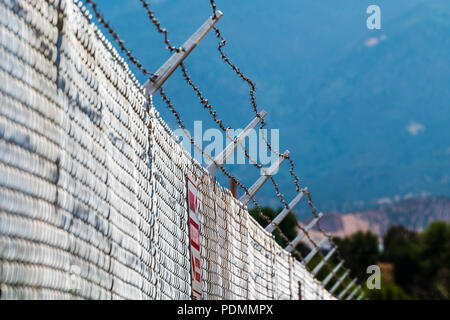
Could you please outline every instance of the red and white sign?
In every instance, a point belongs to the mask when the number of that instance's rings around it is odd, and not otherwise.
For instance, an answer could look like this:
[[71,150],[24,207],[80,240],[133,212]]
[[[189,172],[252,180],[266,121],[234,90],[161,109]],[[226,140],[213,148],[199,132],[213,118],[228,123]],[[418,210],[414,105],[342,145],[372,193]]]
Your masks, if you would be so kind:
[[201,257],[200,252],[200,235],[198,213],[198,192],[197,187],[193,180],[189,177],[187,177],[188,208],[189,210],[189,226],[190,244],[191,266],[192,292],[193,299],[202,299],[202,275],[200,261]]

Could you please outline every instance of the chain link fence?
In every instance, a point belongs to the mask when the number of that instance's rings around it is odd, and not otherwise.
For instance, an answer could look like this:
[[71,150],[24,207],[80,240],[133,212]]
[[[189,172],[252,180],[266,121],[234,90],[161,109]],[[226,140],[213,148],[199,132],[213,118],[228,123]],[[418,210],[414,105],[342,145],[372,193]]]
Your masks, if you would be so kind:
[[200,225],[202,299],[334,299],[304,267],[277,244],[272,235],[265,231],[249,214],[246,208],[189,156],[154,108],[124,61],[92,21],[86,9],[71,0],[2,0],[0,4],[0,299],[190,299],[192,290],[186,176],[192,176],[198,184],[198,209]]

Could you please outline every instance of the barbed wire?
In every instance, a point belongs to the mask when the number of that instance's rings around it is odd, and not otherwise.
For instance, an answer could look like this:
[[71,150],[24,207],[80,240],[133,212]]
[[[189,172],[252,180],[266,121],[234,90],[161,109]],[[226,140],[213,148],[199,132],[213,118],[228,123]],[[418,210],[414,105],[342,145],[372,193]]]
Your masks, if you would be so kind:
[[[276,195],[279,199],[285,209],[290,211],[290,208],[288,203],[280,191],[279,187],[275,180],[275,178],[271,175],[269,178],[271,181],[274,187]],[[258,164],[248,153],[245,147],[242,142],[238,142],[239,145],[244,152],[246,156],[252,164],[258,168],[258,169],[262,169],[262,165]],[[314,248],[318,248],[320,249],[313,239],[310,237],[309,233],[302,225],[298,224],[298,226],[302,232],[304,232],[305,235]],[[268,219],[270,220],[266,220],[270,225],[272,221],[273,220]],[[287,244],[291,243],[290,239],[287,243]],[[303,189],[307,191],[307,188]],[[304,191],[302,190],[302,192],[306,192]],[[276,227],[279,225],[275,225]],[[329,238],[328,236],[325,237]]]
[[[274,187],[276,194],[280,201],[283,205],[285,209],[290,211],[289,205],[280,191],[279,187],[275,180],[274,176],[270,176],[269,180],[270,179]],[[323,259],[324,256],[318,245],[315,242],[309,234],[309,232],[300,224],[297,225],[304,234],[308,240],[313,246],[313,248],[317,248],[320,255]],[[239,145],[244,152],[251,163],[259,169],[262,169],[262,166],[255,161],[247,152],[245,147],[242,142],[238,142]],[[300,191],[305,194],[309,191],[306,187]],[[330,243],[331,245],[330,237],[328,234],[324,234]],[[327,267],[331,270],[331,266],[326,262]],[[265,221],[271,224],[272,222],[270,219]],[[319,223],[320,219],[317,214],[318,221]],[[290,239],[287,244],[291,243]]]
[[150,10],[148,3],[144,0],[139,0],[142,4],[146,11],[149,18],[155,26],[157,30],[159,33],[164,35],[164,41],[166,45],[166,48],[170,50],[171,52],[176,51],[174,52],[179,52],[183,51],[183,49],[171,45],[170,41],[168,39],[168,33],[167,29],[163,28],[162,27],[160,22],[155,16],[152,10]]
[[[308,204],[311,208],[312,213],[315,217],[319,217],[318,211],[315,205],[314,204],[311,193],[307,189],[306,191],[306,195],[308,199]],[[321,233],[328,238],[331,245],[337,247],[336,243],[334,241],[332,236],[321,227],[320,223],[320,219],[319,218],[316,224],[316,227],[319,231]],[[339,250],[336,250],[337,255],[339,260],[344,261],[344,260],[341,255]],[[344,270],[348,270],[345,268],[344,266]]]
[[[187,71],[184,63],[180,63],[180,67],[184,78],[198,96],[202,105],[207,109],[216,124],[226,133],[231,142],[235,140],[230,138],[227,131],[232,127],[228,126],[226,129],[222,120],[217,119],[217,111],[213,109],[208,100],[203,95],[197,86],[193,82]],[[262,126],[264,126],[265,122],[257,110],[256,100],[254,94],[256,87],[252,81],[248,78],[233,64],[231,62],[221,50],[221,47],[225,46],[226,40],[220,35],[220,31],[216,28],[215,30],[219,35],[222,42],[219,47],[219,51],[221,52],[223,58],[240,76],[244,81],[248,82],[252,89],[251,93],[253,106],[258,118],[260,119]],[[180,50],[171,45],[168,39],[168,34],[167,29],[163,28],[153,12],[145,0],[139,0],[142,4],[146,11],[148,16],[157,29],[159,33],[164,34],[164,42],[166,43],[166,47],[171,51],[178,51]],[[263,139],[270,150],[278,156],[286,158],[290,162],[291,168],[289,172],[294,177],[297,191],[299,193],[301,189],[298,182],[299,178],[294,173],[294,164],[291,158],[274,150],[265,138],[263,132]],[[210,1],[213,11],[213,17],[215,17],[216,9],[215,2],[212,0]],[[250,159],[249,155],[245,147],[243,147],[244,153],[247,158]],[[260,170],[261,168],[256,162],[255,164]]]
[[263,128],[265,126],[261,125],[260,130],[262,137],[263,140],[266,145],[271,152],[281,157],[285,158],[289,162],[290,166],[289,172],[292,177],[293,177],[294,181],[295,188],[297,192],[300,192],[302,189],[299,182],[299,177],[295,174],[294,169],[295,171],[295,165],[290,155],[281,154],[281,153],[273,149],[273,148],[267,140],[265,136]]
[[[170,100],[165,93],[164,89],[161,86],[160,90],[160,94],[163,100],[177,119],[178,124],[189,138],[192,145],[193,145],[203,154],[208,156],[210,160],[214,161],[225,175],[236,182],[249,196],[254,203],[256,208],[258,208],[258,212],[262,218],[266,219],[269,224],[271,221],[267,216],[263,215],[260,206],[249,192],[247,188],[236,178],[224,169],[222,165],[218,165],[211,156],[205,153],[195,142],[185,128],[181,118]],[[140,70],[154,78],[156,75],[146,70],[140,62],[132,55],[131,51],[125,47],[124,42],[103,17],[97,7],[97,4],[92,0],[84,0],[90,4],[98,20],[108,31],[112,35],[114,39],[129,58]],[[196,92],[205,108],[209,110],[210,113],[213,117],[215,122],[227,133],[227,129],[222,125],[222,121],[216,118],[216,111],[212,110],[212,106],[208,102],[203,96],[199,90],[191,80],[183,63],[181,66],[185,79],[194,90]],[[154,14],[150,9],[145,0],[140,0],[146,10],[147,14],[152,22],[156,27],[159,33],[164,34],[164,41],[168,50],[179,52],[181,49],[173,47],[168,39],[168,34],[167,30],[162,28],[160,22],[156,19]],[[289,239],[284,234],[281,229],[277,225],[277,229],[285,242],[289,243]],[[297,254],[301,256],[299,252]]]
[[216,13],[217,9],[215,3],[215,1],[214,0],[210,0],[211,8],[212,6],[213,15],[214,19],[216,17]]
[[[265,121],[262,117],[258,110],[258,107],[256,101],[255,93],[256,89],[256,85],[252,82],[250,78],[243,74],[237,66],[231,62],[230,58],[221,50],[226,44],[226,40],[221,34],[220,29],[214,26],[213,29],[215,32],[216,36],[219,40],[218,50],[220,53],[221,57],[235,72],[238,76],[250,86],[250,95],[252,107],[256,116],[260,119],[262,124],[265,125]],[[215,1],[210,1],[213,2]]]
[[[313,202],[311,193],[310,192],[306,187],[305,189],[305,195],[307,196],[308,200],[308,205],[310,206],[311,210],[312,213],[315,218],[318,218],[316,225],[317,230],[324,236],[327,237],[328,240],[331,246],[336,248],[336,251],[335,251],[339,261],[344,261],[343,265],[341,268],[344,272],[345,273],[347,271],[351,271],[349,269],[345,267],[345,260],[338,249],[338,245],[334,242],[332,235],[324,230],[323,229],[320,225],[320,219],[317,208],[316,207]],[[328,269],[332,271],[332,266],[331,266],[329,261],[325,261],[327,262],[325,263],[328,267]],[[337,275],[333,273],[334,276],[338,276]],[[322,257],[323,259],[323,254]]]
[[[255,96],[256,86],[250,79],[244,75],[236,65],[234,65],[222,50],[226,43],[226,39],[222,37],[219,29],[214,27],[217,36],[220,40],[218,48],[222,58],[235,72],[241,79],[249,84],[250,88],[250,96],[253,110],[261,122],[261,130],[264,142],[272,153],[289,161],[290,165],[290,173],[294,180],[297,192],[305,192],[308,198],[308,202],[311,207],[314,216],[318,217],[317,210],[313,204],[311,195],[307,188],[302,189],[299,184],[299,179],[294,172],[294,163],[289,155],[281,154],[272,147],[265,137],[262,128],[267,125],[258,110]],[[230,174],[222,165],[217,163],[210,155],[204,152],[202,148],[197,145],[185,127],[179,114],[174,107],[171,101],[167,96],[162,86],[159,91],[163,101],[164,101],[176,118],[179,126],[189,139],[191,144],[218,166],[218,167],[229,179],[234,181],[250,198],[256,209],[258,216],[263,219],[269,224],[272,223],[271,219],[262,213],[261,207],[248,190],[238,179]],[[91,6],[98,20],[108,31],[133,64],[137,66],[139,70],[146,74],[151,76],[151,80],[155,80],[155,74],[148,71],[142,65],[125,46],[123,41],[119,36],[102,16],[93,0],[86,0]],[[236,139],[230,137],[227,131],[231,128],[223,126],[223,121],[217,118],[217,112],[193,82],[187,71],[185,64],[181,63],[180,67],[184,78],[194,91],[200,100],[201,104],[207,109],[214,121],[227,135],[230,140],[236,142]],[[158,32],[164,35],[164,42],[168,50],[172,52],[179,52],[184,49],[172,46],[168,38],[168,34],[167,29],[163,28],[145,0],[140,0],[149,18],[156,27]],[[289,206],[280,191],[275,179],[271,175],[270,179],[275,189],[276,195],[285,208],[289,210]],[[307,231],[299,224],[300,229],[302,230],[309,241],[318,251],[323,259],[323,254],[321,250],[312,239]],[[247,150],[241,141],[240,146],[244,151],[245,156],[258,168],[263,168],[256,161],[252,160]],[[275,228],[279,233],[280,237],[288,244],[291,242],[277,224]],[[328,238],[331,245],[336,246],[329,235],[319,225],[318,228],[321,233]],[[293,254],[303,260],[302,254],[295,248],[293,248]],[[213,11],[213,17],[215,17],[216,8],[214,0],[210,0]],[[326,266],[330,267],[327,260]]]
[[199,89],[193,82],[191,78],[188,74],[187,70],[184,63],[181,63],[180,65],[183,75],[184,78],[187,82],[192,88],[197,95],[205,109],[207,109],[209,113],[212,117],[214,122],[217,123],[220,128],[225,132],[232,128],[228,126],[226,129],[224,125],[223,126],[223,121],[218,119],[217,116],[217,111],[213,109],[212,105],[210,104],[208,99],[205,98]]
[[[236,141],[228,135],[228,130],[232,127],[228,126],[226,129],[222,120],[217,119],[217,111],[213,109],[207,98],[204,97],[197,85],[194,84],[191,78],[188,74],[185,64],[181,62],[180,66],[184,78],[198,96],[202,105],[208,110],[214,121],[227,135],[230,141]],[[168,38],[168,33],[166,28],[162,28],[161,24],[145,0],[140,0],[146,11],[148,16],[159,32],[164,34],[164,41],[170,51],[175,51],[178,49],[170,45]],[[252,102],[255,108],[255,111],[257,111],[256,100],[254,96],[255,86],[252,81],[248,78],[234,65],[231,62],[221,50],[221,52],[223,57],[241,77],[244,80],[250,84],[252,88]],[[289,160],[291,164],[290,172],[292,175],[294,169],[292,160],[284,154],[280,154],[279,152],[275,152],[265,138],[263,137],[264,140],[272,152]],[[213,9],[213,17],[215,17],[216,9],[215,3],[211,0],[211,5]],[[250,161],[250,157],[245,147],[242,148],[245,155]],[[216,33],[218,32],[220,37],[223,41],[223,47],[227,41],[220,36],[220,31],[216,28]],[[297,186],[296,188],[299,193],[300,187],[298,184],[298,177],[295,176]],[[266,124],[263,119],[258,113],[257,114],[262,124]],[[253,162],[258,169],[263,168],[257,162]],[[274,186],[278,191],[278,187],[275,182]],[[288,206],[286,203],[286,209]]]
[[85,0],[92,8],[97,19],[108,31],[119,46],[120,48],[126,55],[129,59],[139,70],[145,74],[151,76],[153,80],[156,75],[146,69],[143,65],[137,58],[133,56],[132,52],[126,48],[124,42],[114,30],[111,26],[104,18],[101,14],[97,7],[97,4],[92,0]]
[[[256,201],[253,196],[251,196],[247,188],[236,178],[226,173],[227,176],[235,181],[246,193],[251,199],[257,210],[258,217],[265,219],[264,220],[269,226],[273,222],[270,218],[263,214],[260,205]],[[290,210],[289,205],[280,191],[278,185],[275,180],[273,176],[270,176],[270,179],[274,187],[276,194],[280,201],[287,210]],[[308,240],[313,246],[312,251],[315,247],[318,251],[318,253],[324,260],[324,255],[320,248],[317,244],[312,238],[309,233],[302,225],[298,224],[298,226]],[[258,164],[248,153],[242,141],[238,142],[235,140],[244,152],[246,156],[253,165],[259,169],[262,169],[262,165]],[[274,225],[280,236],[286,243],[286,244],[290,244],[291,242],[278,225]],[[294,246],[292,254],[298,257],[301,262],[303,260],[303,256]],[[327,260],[326,265],[328,269],[331,273],[332,268]],[[219,166],[215,160],[208,154],[206,154],[215,164]],[[203,150],[200,150],[200,146],[196,146],[198,150],[205,154]],[[326,233],[326,238],[331,242],[329,237]],[[231,140],[232,139],[227,133],[227,137]],[[306,191],[301,191],[306,193],[308,188],[305,188]],[[221,169],[224,169],[223,166],[220,166]],[[191,142],[193,144],[192,139]]]
[[[259,112],[255,94],[256,88],[256,84],[239,69],[237,65],[233,64],[228,56],[223,52],[223,48],[226,45],[227,41],[222,35],[218,27],[212,27],[215,32],[216,36],[219,40],[218,50],[223,61],[231,67],[238,76],[240,78],[250,86],[250,90],[249,93],[252,107],[255,114],[261,121],[261,129],[267,124]],[[297,192],[300,192],[299,177],[294,173],[295,167],[294,163],[290,156],[281,154],[277,151],[274,150],[267,140],[263,136],[263,139],[268,147],[271,151],[279,156],[285,157],[289,161],[291,168],[289,172],[293,176]],[[214,11],[216,7],[214,0],[210,0],[211,5]]]
[[[207,157],[211,161],[216,164],[221,171],[230,179],[234,181],[240,188],[242,188],[249,197],[255,206],[259,217],[265,220],[269,224],[273,223],[271,219],[262,213],[262,209],[258,202],[254,198],[250,193],[247,187],[240,182],[237,178],[232,175],[224,168],[222,164],[216,162],[214,158],[203,150],[194,140],[184,125],[180,115],[173,105],[171,101],[167,96],[162,86],[159,91],[162,99],[170,110],[177,120],[178,125],[183,131],[185,135],[189,140],[192,145],[200,152]],[[280,236],[286,243],[290,243],[289,239],[284,233],[278,225],[275,225],[275,229],[279,232]],[[294,252],[302,261],[303,257],[302,254],[294,248]]]
[[[207,109],[213,120],[226,134],[227,138],[231,141],[238,142],[233,138],[228,135],[229,125],[227,128],[223,125],[223,121],[217,118],[217,112],[204,96],[197,85],[194,83],[189,75],[184,62],[180,64],[180,66],[184,79],[195,92],[204,108]],[[250,84],[251,88],[252,103],[263,127],[266,124],[257,111],[256,100],[254,94],[256,87],[251,80],[244,75],[226,56],[221,49],[226,44],[226,40],[221,36],[219,29],[214,29],[221,39],[221,43],[219,49],[223,58],[235,71],[243,80]],[[168,33],[166,29],[162,28],[161,24],[149,7],[145,0],[140,0],[144,7],[151,21],[155,26],[159,33],[163,33],[167,49],[174,51],[175,47],[171,46],[168,37]],[[299,179],[294,173],[294,164],[291,158],[274,150],[265,138],[263,130],[261,130],[265,142],[270,151],[280,157],[287,159],[290,163],[290,174],[294,177],[297,193],[302,190],[299,184]],[[289,209],[289,205],[280,192],[279,187],[272,175],[270,178],[276,192],[277,197],[286,209]],[[181,119],[163,89],[162,94],[163,99],[177,118],[179,125],[183,125]],[[255,201],[254,197],[250,197],[257,210],[258,216],[264,219],[269,225],[273,222],[265,215],[263,215],[259,204]],[[259,170],[263,167],[251,158],[246,148],[241,142],[240,145],[247,159]],[[304,233],[307,238],[314,248],[318,248],[321,255],[323,256],[321,251],[305,229],[300,224],[299,227]],[[225,171],[224,174],[234,181],[250,196],[246,188],[237,178],[233,177]],[[281,238],[288,244],[291,242],[277,225],[276,228],[279,232]],[[213,17],[215,17],[216,8],[214,2],[215,1],[211,1],[213,12]],[[192,144],[200,151],[205,154],[201,148],[195,145],[191,137],[190,139]],[[302,257],[299,252],[295,252],[296,255]],[[218,166],[223,171],[223,166]],[[213,159],[208,155],[211,160]]]
[[[267,140],[262,129],[266,126],[266,123],[259,113],[255,95],[256,88],[256,84],[241,71],[239,67],[231,62],[231,59],[224,53],[223,49],[228,41],[222,36],[219,27],[214,26],[213,29],[215,32],[216,36],[219,40],[218,50],[223,61],[232,68],[239,78],[240,78],[250,86],[249,94],[253,110],[255,114],[261,121],[260,131],[264,142],[271,152],[280,157],[282,157],[289,161],[290,167],[289,173],[293,177],[295,186],[297,192],[301,192],[303,190],[300,185],[299,178],[295,173],[295,164],[290,155],[283,154],[274,149]],[[317,209],[313,204],[310,192],[306,188],[306,194],[308,198],[308,202],[311,207],[314,217],[318,217]],[[320,219],[318,219],[319,231],[327,238],[331,245],[336,246],[330,235],[320,228]],[[210,0],[210,3],[214,16],[216,11],[216,5],[214,0]],[[340,260],[343,260],[340,255],[339,250],[337,250]],[[287,203],[285,200],[282,204],[286,207]],[[309,233],[305,231],[305,235],[309,236]],[[277,190],[277,198],[280,194]],[[314,241],[310,243],[314,245]],[[276,189],[276,182],[274,185]],[[275,181],[271,179],[273,183]]]
[[[185,78],[197,94],[203,105],[208,109],[210,113],[213,117],[215,122],[218,123],[222,130],[225,132],[228,139],[237,143],[237,140],[232,137],[228,134],[228,130],[223,125],[221,120],[217,120],[216,115],[216,111],[212,111],[212,106],[208,102],[208,100],[204,98],[202,94],[196,85],[192,81],[183,63],[182,62],[181,67],[182,71]],[[271,176],[269,176],[276,191],[277,196],[286,209],[289,209],[289,206],[287,202],[284,198],[279,189],[279,187],[272,175]],[[258,163],[250,156],[242,141],[239,144],[245,155],[254,166],[259,169],[262,169],[262,165]],[[254,198],[252,196],[251,199],[258,211],[258,215],[263,218],[268,224],[272,224],[272,220],[265,215],[262,214],[259,204],[255,202]],[[300,226],[301,229],[315,248],[317,245],[312,239],[309,234],[304,228]],[[276,226],[280,234],[284,241],[288,244],[291,242],[285,235],[278,226]],[[240,187],[244,189],[249,196],[248,190],[240,183]],[[238,183],[237,179],[233,179]],[[214,162],[216,165],[218,163]]]

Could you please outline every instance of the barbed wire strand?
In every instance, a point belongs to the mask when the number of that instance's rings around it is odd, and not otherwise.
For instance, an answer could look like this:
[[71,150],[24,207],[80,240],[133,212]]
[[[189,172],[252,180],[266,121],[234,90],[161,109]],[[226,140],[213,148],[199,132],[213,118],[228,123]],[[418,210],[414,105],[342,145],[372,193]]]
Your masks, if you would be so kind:
[[129,59],[139,70],[145,74],[151,76],[153,80],[155,78],[155,74],[147,70],[139,60],[134,56],[130,50],[126,48],[124,42],[114,30],[111,26],[104,18],[98,9],[97,4],[92,0],[85,0],[91,7],[97,19],[107,30],[120,47],[121,51],[123,51]]
[[[251,86],[250,94],[253,108],[257,116],[261,122],[261,129],[266,125],[257,108],[255,94],[256,87],[254,83],[241,72],[230,60],[223,52],[222,49],[226,44],[226,40],[222,37],[218,28],[214,28],[216,34],[221,41],[219,45],[219,51],[223,59],[229,64],[242,80],[246,81]],[[207,109],[214,121],[227,135],[229,140],[237,142],[227,134],[230,127],[226,128],[223,124],[222,120],[217,119],[217,113],[212,107],[208,100],[202,94],[199,88],[194,84],[187,71],[183,62],[180,66],[184,78],[198,96],[202,105]],[[172,46],[168,38],[168,34],[167,29],[162,28],[161,24],[149,7],[145,0],[140,0],[149,18],[156,28],[158,32],[164,35],[164,42],[169,51],[179,52],[183,49]],[[297,192],[300,192],[299,179],[294,172],[294,162],[290,157],[275,151],[265,138],[263,131],[262,129],[263,139],[271,152],[290,161],[290,174],[294,177]],[[161,87],[160,93],[163,99],[177,118],[179,126],[185,131],[186,130],[178,114],[162,88]],[[284,199],[274,178],[271,176],[271,180],[276,192],[277,196],[286,209],[290,208]],[[222,165],[218,165],[224,174],[234,181],[250,196],[249,192],[243,184],[225,170]],[[262,214],[261,208],[254,198],[250,197],[258,211],[258,213],[266,222],[271,223],[270,219],[266,216]],[[244,151],[245,156],[258,168],[261,169],[261,165],[251,159],[246,149],[241,142],[241,147]],[[313,241],[306,230],[299,225],[313,246],[317,248],[317,244]],[[289,240],[278,226],[276,226],[283,240],[290,244]],[[216,18],[216,7],[214,1],[212,0],[210,2],[213,9],[213,17]],[[204,154],[203,150],[197,146],[190,135],[189,136],[192,144]],[[313,210],[313,214],[317,217],[317,210]],[[322,232],[328,239],[329,235],[324,232]],[[215,161],[208,154],[209,159]],[[320,254],[323,254],[318,247]],[[91,2],[93,0],[86,0]]]
[[[236,182],[237,185],[245,191],[245,192],[250,198],[257,209],[257,212],[260,217],[265,220],[268,224],[272,223],[271,219],[262,213],[261,207],[259,204],[250,193],[247,187],[244,186],[237,178],[232,175],[224,168],[222,164],[217,163],[213,157],[205,152],[194,140],[184,125],[180,115],[173,105],[171,101],[168,97],[163,87],[161,87],[159,91],[162,99],[165,103],[174,116],[176,117],[178,125],[183,131],[186,136],[190,141],[191,144],[200,152],[204,155],[209,158],[209,160],[216,164],[221,171],[230,179]],[[284,241],[286,241],[286,243],[290,243],[290,241],[280,228],[276,225],[275,227]],[[294,248],[294,253],[303,259],[302,254]]]
[[[264,220],[268,224],[272,223],[271,219],[262,213],[262,208],[253,196],[249,192],[249,191],[237,178],[233,176],[227,171],[224,169],[222,164],[219,164],[196,143],[185,127],[179,114],[174,107],[171,101],[167,96],[164,89],[161,87],[160,94],[163,100],[177,119],[178,124],[190,141],[191,144],[204,155],[217,165],[222,172],[230,179],[234,180],[239,187],[241,187],[250,198],[256,209],[258,216]],[[299,227],[304,233],[309,242],[313,245],[312,250],[317,247],[318,253],[322,259],[325,258],[322,251],[311,237],[306,229],[304,229],[300,224]],[[276,191],[277,196],[286,208],[289,208],[288,204],[281,193],[275,179],[271,176],[270,178]],[[288,245],[291,241],[284,233],[278,225],[274,225],[280,236]],[[292,254],[296,256],[301,262],[304,258],[301,253],[294,247]],[[250,161],[252,161],[260,169],[261,165],[257,163],[247,154]],[[327,261],[326,265],[328,270],[333,270]],[[245,150],[246,150],[241,141],[240,146]]]
[[[208,100],[202,94],[198,87],[193,82],[186,69],[185,64],[181,62],[180,66],[184,78],[198,96],[202,104],[208,111],[213,118],[213,121],[217,123],[222,130],[227,133],[228,138],[232,141],[235,139],[230,139],[227,131],[231,127],[225,128],[222,120],[217,119],[217,111],[212,109],[212,107]],[[166,43],[166,47],[171,51],[176,51],[180,50],[171,45],[168,39],[168,33],[166,28],[162,28],[160,21],[156,18],[154,13],[145,0],[140,0],[147,13],[148,16],[157,29],[159,33],[164,34],[164,42]],[[222,51],[221,52],[222,56],[224,57],[237,73],[241,75],[241,77],[251,85],[252,89],[252,102],[255,108],[257,115],[263,124],[265,124],[263,119],[257,112],[256,100],[254,96],[255,86],[252,81],[240,72],[238,68],[232,64]],[[283,154],[276,152],[277,155],[284,157],[289,161],[291,165],[290,174],[293,175],[294,167],[292,159]],[[215,2],[212,0],[210,2],[213,9],[213,17],[215,17],[216,9]],[[296,188],[297,192],[300,192],[300,187],[298,183],[298,177],[294,175],[296,182]],[[274,151],[263,135],[263,138],[267,145],[274,154]],[[249,158],[247,150],[243,148],[246,157]],[[223,41],[223,46],[227,41],[220,36]],[[221,32],[217,30],[216,32]]]
[[[249,93],[252,107],[255,114],[261,121],[261,130],[266,124],[265,120],[261,116],[258,110],[255,93],[256,89],[256,84],[239,69],[236,65],[232,63],[229,57],[223,52],[223,48],[226,44],[227,40],[223,37],[218,27],[212,27],[215,32],[216,36],[219,40],[218,50],[223,61],[230,66],[239,77],[251,87]],[[285,157],[289,162],[291,167],[290,172],[291,176],[293,177],[297,192],[300,192],[301,189],[299,185],[299,177],[294,173],[295,167],[294,163],[290,156],[291,155],[284,155],[274,150],[267,140],[263,137],[266,144],[270,150],[279,156]],[[211,0],[212,6],[215,1]]]
[[172,52],[174,51],[176,52],[180,52],[184,50],[181,47],[179,48],[171,45],[170,41],[168,39],[168,30],[162,27],[160,22],[155,16],[153,12],[150,8],[148,3],[144,0],[139,0],[142,4],[149,18],[152,22],[156,28],[159,33],[164,35],[164,41],[168,50]]
[[[217,113],[207,99],[203,95],[197,85],[194,84],[187,71],[185,64],[181,62],[180,67],[184,78],[194,91],[195,92],[204,108],[208,110],[214,122],[226,133],[228,140],[236,142],[236,139],[230,137],[228,133],[229,128],[231,127],[225,128],[222,121],[217,118]],[[167,35],[168,33],[166,29],[162,27],[159,21],[149,7],[145,0],[140,0],[144,7],[150,19],[157,29],[159,33],[163,33],[166,46],[170,51],[174,51],[175,47],[171,46]],[[285,157],[291,164],[290,173],[295,179],[296,187],[297,191],[301,190],[301,189],[298,183],[298,177],[293,174],[294,166],[292,159],[283,154],[274,151],[270,144],[266,140],[263,132],[263,138],[266,144],[271,151],[279,156]],[[281,195],[279,188],[273,177],[270,177],[276,191],[276,195],[288,210],[288,204]],[[251,159],[246,148],[241,143],[241,147],[245,155],[259,170],[263,167],[261,165]],[[246,77],[241,72],[241,77],[252,85],[253,102],[256,107],[256,100],[254,97],[254,93],[255,85]],[[304,232],[308,239],[315,248],[318,245],[309,237],[309,233],[299,225],[301,230]],[[228,61],[235,71],[239,73],[239,69],[230,62],[229,58]],[[213,1],[211,1],[213,8],[213,17],[215,17],[216,8]],[[282,239],[288,243],[291,242],[286,238]],[[283,238],[284,235],[281,231],[279,235]],[[222,38],[223,42],[225,46],[226,40]],[[260,207],[256,202],[255,207]],[[261,216],[260,209],[257,213]],[[222,56],[225,56],[222,51]],[[263,218],[266,218],[265,214]]]
[[[267,124],[266,123],[259,113],[255,95],[256,87],[255,83],[240,70],[236,65],[232,63],[230,59],[223,51],[223,47],[226,45],[227,41],[222,35],[218,27],[212,27],[216,34],[216,36],[219,40],[218,50],[222,59],[227,64],[231,67],[238,76],[250,86],[250,98],[253,110],[257,117],[261,119],[261,123],[260,130]],[[300,186],[299,181],[299,177],[294,173],[295,168],[295,164],[290,155],[281,154],[281,153],[273,149],[273,148],[270,144],[265,137],[263,130],[261,130],[262,137],[265,143],[271,152],[279,156],[284,158],[289,161],[290,165],[290,175],[294,178],[294,182],[295,186],[297,192],[301,192],[302,188]],[[213,11],[213,15],[215,15],[216,9],[216,5],[214,0],[210,0],[211,7]],[[325,232],[321,229],[321,233],[325,235],[329,240],[331,244],[335,245],[329,234]],[[317,209],[312,205],[312,211],[314,216],[317,217]],[[309,190],[307,193],[308,198],[308,202],[311,206],[312,202]],[[338,253],[340,251],[336,250]]]

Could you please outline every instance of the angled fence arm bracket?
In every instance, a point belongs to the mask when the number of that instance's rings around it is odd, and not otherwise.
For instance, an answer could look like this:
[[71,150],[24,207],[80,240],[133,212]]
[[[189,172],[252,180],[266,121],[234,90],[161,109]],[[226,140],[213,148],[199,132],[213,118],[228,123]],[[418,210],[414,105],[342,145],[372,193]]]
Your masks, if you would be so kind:
[[323,213],[321,213],[311,221],[309,225],[304,228],[304,231],[303,231],[284,249],[288,251],[288,252],[292,252],[296,246],[300,243],[301,240],[306,234],[320,219],[323,215]]
[[360,289],[360,286],[357,286],[352,293],[348,296],[346,300],[351,300],[356,294]]
[[263,175],[248,189],[248,193],[244,194],[239,200],[241,202],[245,205],[247,205],[251,199],[263,185],[278,169],[279,167],[289,155],[289,151],[288,150],[284,152],[283,156],[279,157],[277,161],[268,169],[266,170],[264,175]]
[[271,233],[275,230],[275,229],[293,209],[299,202],[303,197],[304,195],[304,191],[302,191],[288,204],[288,209],[284,208],[273,220],[265,229],[267,231]]
[[314,276],[319,272],[324,265],[334,253],[337,249],[336,247],[332,247],[334,248],[328,252],[328,253],[322,261],[313,269],[312,274]]
[[329,292],[331,293],[329,294],[332,294],[336,291],[339,286],[344,280],[347,277],[349,273],[349,271],[347,271],[334,285]]
[[356,284],[357,279],[356,278],[352,280],[345,288],[338,296],[338,299],[342,299],[350,288],[351,288],[352,284],[353,286],[355,282]]
[[317,246],[312,250],[309,253],[302,261],[301,263],[304,265],[307,265],[310,261],[320,249],[328,240],[328,238],[323,238]]
[[183,45],[180,51],[173,54],[158,70],[152,78],[146,81],[144,87],[149,95],[153,96],[176,69],[193,50],[205,36],[220,19],[223,15],[222,11],[217,11],[215,15],[210,17]]
[[227,145],[227,147],[220,154],[216,156],[214,160],[207,168],[208,173],[211,175],[215,175],[219,168],[219,164],[224,164],[226,161],[233,153],[236,149],[244,140],[251,132],[262,119],[266,116],[267,112],[262,110],[259,117],[255,117],[249,125],[236,137],[235,142],[234,141]]
[[332,278],[341,267],[343,265],[344,261],[341,261],[332,271],[332,272],[328,274],[328,275],[322,282],[322,286],[325,287]]

